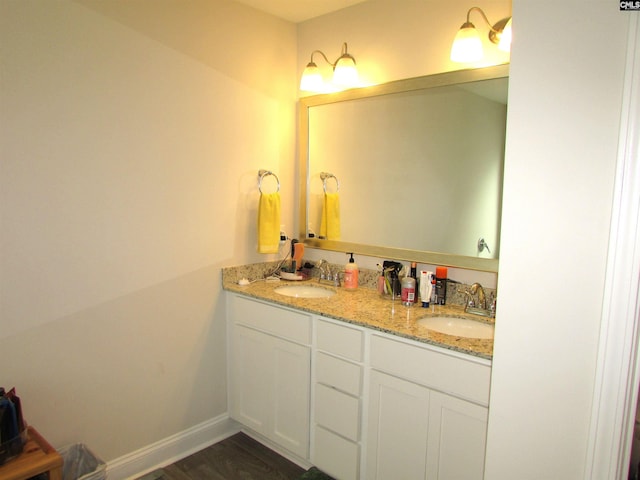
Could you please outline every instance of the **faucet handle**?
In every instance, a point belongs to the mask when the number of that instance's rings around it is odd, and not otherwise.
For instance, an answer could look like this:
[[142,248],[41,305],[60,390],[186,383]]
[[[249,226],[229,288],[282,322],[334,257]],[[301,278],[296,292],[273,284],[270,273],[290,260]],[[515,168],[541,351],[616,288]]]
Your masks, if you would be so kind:
[[326,270],[326,277],[325,275],[326,280],[331,281],[333,281],[334,277],[331,267],[328,263],[325,264]]
[[468,289],[463,289],[465,290],[459,290],[459,292],[464,294],[466,296],[465,303],[465,312],[466,312],[468,308],[472,308],[475,307],[475,303],[473,295]]

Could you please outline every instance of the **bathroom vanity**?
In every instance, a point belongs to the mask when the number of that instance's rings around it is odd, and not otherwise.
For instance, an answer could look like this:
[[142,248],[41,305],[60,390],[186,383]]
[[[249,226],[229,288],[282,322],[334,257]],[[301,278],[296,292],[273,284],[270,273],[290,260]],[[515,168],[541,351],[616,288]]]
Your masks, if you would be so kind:
[[331,298],[290,298],[273,292],[278,285],[262,281],[240,287],[235,279],[225,278],[224,283],[227,298],[229,346],[229,407],[231,416],[247,428],[282,449],[292,458],[311,463],[339,480],[356,479],[481,479],[483,475],[492,345],[492,339],[461,338],[431,331],[418,322],[425,315],[461,315],[461,307],[438,307],[437,311],[416,306],[408,308],[379,297],[375,290],[362,288],[353,293],[339,288]]
[[[240,286],[240,278],[265,279],[264,272],[222,270],[228,303],[229,409],[232,417],[261,439],[301,463],[311,463],[339,480],[483,479],[493,340],[492,320],[464,318],[462,306],[407,307],[380,296],[374,288],[319,290],[306,281],[275,291],[281,284],[262,281]],[[491,67],[438,74],[336,93],[301,98],[299,115],[299,144],[300,240],[312,248],[490,272],[498,272],[499,227],[509,65]],[[328,177],[333,179],[341,197],[341,240],[320,238],[312,234],[312,225],[319,226]],[[440,319],[449,328],[453,316],[463,330],[437,330]],[[429,208],[428,218],[417,222],[422,212],[409,207]],[[480,338],[479,321],[489,330],[489,338]],[[338,126],[346,122],[354,127],[345,131]],[[474,329],[472,335],[459,335],[466,328]],[[360,213],[364,211],[376,211],[374,218]],[[461,130],[468,142],[459,142]],[[393,157],[393,171],[386,168]],[[465,221],[449,222],[452,216]],[[392,191],[393,203],[386,193]]]

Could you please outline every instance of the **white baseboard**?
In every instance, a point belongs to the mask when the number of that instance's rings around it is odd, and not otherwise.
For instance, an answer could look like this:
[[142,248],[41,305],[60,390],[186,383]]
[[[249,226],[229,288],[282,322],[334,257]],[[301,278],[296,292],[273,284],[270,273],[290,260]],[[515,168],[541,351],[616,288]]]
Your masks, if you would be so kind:
[[239,425],[225,414],[204,422],[179,433],[111,461],[107,465],[107,473],[109,480],[124,480],[137,478],[156,469],[164,467],[222,440],[240,431]]

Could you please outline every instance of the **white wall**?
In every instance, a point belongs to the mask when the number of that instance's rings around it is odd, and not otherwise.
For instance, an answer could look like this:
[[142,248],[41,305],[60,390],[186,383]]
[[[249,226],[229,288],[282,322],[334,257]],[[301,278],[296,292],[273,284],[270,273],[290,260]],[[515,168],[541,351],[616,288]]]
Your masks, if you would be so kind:
[[[616,155],[628,14],[619,12],[617,3],[603,0],[557,2],[513,0],[514,39],[511,66],[497,317],[485,479],[579,479],[584,474],[600,321]],[[448,61],[449,45],[470,4],[423,2],[379,2],[374,0],[299,25],[298,75],[315,47],[337,53],[341,41],[347,41],[365,80],[384,81],[461,68]],[[492,20],[509,15],[511,2],[489,2],[481,4]],[[487,62],[501,63],[500,57]]]
[[182,431],[226,412],[225,322],[219,267],[274,259],[256,252],[257,171],[262,168],[274,169],[282,182],[283,223],[293,224],[295,141],[296,26],[227,0],[104,2],[93,0],[1,0],[0,5],[1,80],[0,93],[0,142],[2,149],[0,184],[0,319],[1,385],[16,386],[24,401],[26,418],[56,446],[83,441],[107,461]]
[[495,341],[486,472],[489,479],[524,478],[583,478],[601,313],[612,202],[629,13],[618,12],[618,5],[608,1],[530,2],[514,0],[515,33],[511,69],[499,284],[499,315]]

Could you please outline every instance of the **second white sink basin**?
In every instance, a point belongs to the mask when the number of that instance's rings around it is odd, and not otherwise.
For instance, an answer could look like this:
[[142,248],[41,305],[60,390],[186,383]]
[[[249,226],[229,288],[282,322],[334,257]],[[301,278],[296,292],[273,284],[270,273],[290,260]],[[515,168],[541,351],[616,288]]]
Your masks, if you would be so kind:
[[424,317],[417,322],[429,329],[442,333],[450,335],[468,338],[493,339],[494,335],[494,325],[460,317],[433,316],[435,317]]
[[275,292],[281,295],[299,298],[328,298],[335,295],[336,291],[330,289],[311,285],[283,285],[285,286],[280,286],[274,289]]

